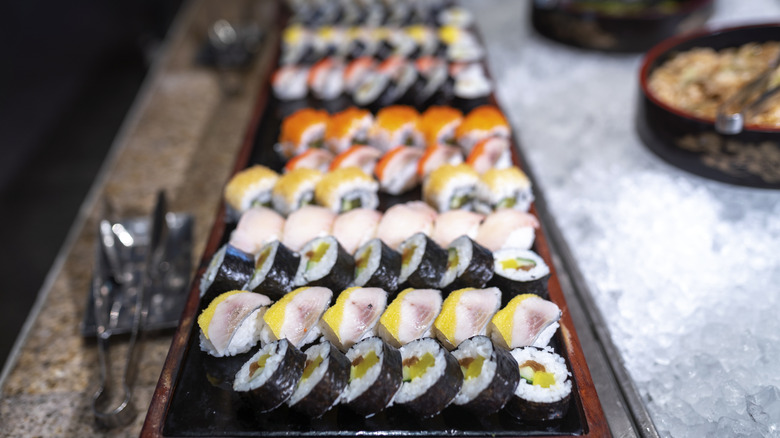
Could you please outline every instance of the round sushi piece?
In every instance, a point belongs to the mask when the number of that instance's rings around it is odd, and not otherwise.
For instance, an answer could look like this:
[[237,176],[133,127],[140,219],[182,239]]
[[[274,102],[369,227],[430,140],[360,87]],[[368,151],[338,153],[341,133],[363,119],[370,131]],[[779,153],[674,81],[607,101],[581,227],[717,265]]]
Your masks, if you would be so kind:
[[273,195],[272,197],[274,209],[281,214],[286,216],[306,205],[311,204],[314,199],[315,187],[323,177],[324,174],[319,170],[307,168],[298,168],[283,175],[278,181],[273,189]]
[[352,281],[355,265],[353,257],[343,249],[334,236],[324,236],[313,239],[304,246],[300,252],[301,259],[295,279],[295,284],[299,286],[307,285],[312,286],[323,286],[335,291],[340,291],[346,288]]
[[423,183],[423,197],[426,202],[440,212],[456,209],[471,209],[476,199],[476,188],[480,176],[469,166],[465,164],[458,165],[444,165],[431,172]]
[[459,392],[463,383],[463,375],[458,360],[435,340],[431,338],[425,338],[410,342],[401,348],[403,382],[399,391],[395,396],[393,403],[404,407],[411,412],[423,418],[434,416],[439,413],[450,404]]
[[334,158],[333,154],[324,149],[309,149],[290,159],[284,166],[284,172],[288,173],[297,169],[304,168],[317,170],[321,172],[327,171]]
[[282,37],[282,47],[280,59],[280,64],[285,65],[297,64],[302,63],[313,50],[311,46],[314,36],[312,32],[300,23],[296,23],[288,26],[283,30]]
[[369,175],[373,174],[377,163],[382,155],[381,151],[374,147],[360,144],[357,144],[350,147],[343,152],[336,156],[330,165],[329,170],[335,170],[340,168],[356,166]]
[[368,134],[373,122],[373,116],[368,110],[351,107],[345,110],[332,115],[328,123],[325,135],[326,143],[329,150],[335,154],[340,154],[355,144],[368,144]]
[[306,360],[302,376],[294,392],[287,402],[291,408],[311,418],[318,418],[322,416],[336,404],[341,394],[348,384],[349,377],[350,363],[346,356],[327,341],[310,346],[305,352]]
[[381,288],[390,293],[394,293],[398,288],[398,280],[401,268],[401,255],[382,242],[380,239],[374,238],[363,245],[354,253],[355,265],[354,285],[364,287],[376,287]]
[[439,37],[446,46],[447,58],[452,62],[472,63],[481,60],[484,56],[484,49],[475,35],[471,32],[467,30],[453,26],[443,26],[439,28]]
[[455,290],[468,287],[483,288],[490,281],[494,274],[494,262],[492,253],[465,235],[453,241],[448,248],[448,259],[447,268],[441,280],[440,289]]
[[377,191],[379,187],[378,183],[369,175],[364,172],[357,166],[340,168],[327,173],[317,184],[314,191],[315,200],[320,205],[338,213],[346,212],[358,208],[375,209],[379,203]]
[[285,220],[280,214],[269,208],[257,206],[251,208],[242,214],[235,229],[231,234],[229,243],[235,247],[245,252],[252,254],[257,254],[264,245],[272,241],[280,239],[282,236]]
[[329,115],[326,111],[309,108],[305,108],[297,111],[283,120],[281,124],[278,146],[279,151],[285,159],[291,158],[310,148],[320,148],[324,146],[324,138],[326,129],[329,119]]
[[439,12],[437,16],[437,21],[440,26],[454,26],[460,28],[466,28],[470,27],[474,20],[473,15],[465,8],[457,6],[452,6]]
[[302,376],[306,360],[306,356],[286,339],[282,339],[264,346],[243,365],[235,377],[233,388],[248,405],[252,407],[253,411],[261,413],[271,411],[282,405],[294,392]]
[[528,294],[534,294],[544,297],[548,296],[547,284],[550,276],[550,269],[543,259],[537,254],[531,250],[513,249],[506,249],[494,252],[494,275],[490,284],[503,290],[503,298],[505,303],[517,295]]
[[398,348],[415,340],[431,336],[434,320],[440,312],[442,307],[441,291],[434,289],[416,289],[408,288],[398,294],[381,316],[377,330],[380,336],[388,343]]
[[332,233],[348,253],[355,254],[358,248],[366,243],[375,236],[377,228],[382,217],[382,213],[374,209],[358,208],[341,214],[336,219],[333,224]]
[[340,350],[345,352],[353,345],[363,339],[376,335],[375,327],[387,304],[387,292],[379,288],[372,288],[352,287],[340,292],[335,304],[328,309],[323,315],[320,322],[320,327],[324,337]]
[[466,116],[461,124],[456,128],[455,132],[456,140],[463,150],[468,155],[477,143],[486,138],[492,137],[509,138],[511,131],[509,124],[502,113],[497,107],[490,105],[484,105],[471,110]]
[[401,270],[399,278],[400,287],[407,286],[422,289],[438,287],[441,278],[446,270],[448,257],[448,252],[423,233],[416,233],[401,243],[398,249],[402,256]]
[[262,248],[258,255],[254,273],[243,289],[265,294],[276,301],[293,289],[295,277],[301,258],[279,241],[273,241]]
[[412,107],[401,105],[392,105],[379,110],[376,116],[375,121],[370,134],[371,144],[383,151],[387,151],[396,146],[401,145],[421,147],[423,143],[422,133],[419,130],[419,113]]
[[332,296],[332,291],[324,287],[301,287],[288,293],[268,308],[262,317],[265,324],[261,333],[261,340],[265,343],[270,343],[280,339],[288,339],[294,346],[299,347],[315,341],[321,334],[318,325],[321,316],[329,306]]
[[232,210],[235,217],[248,210],[253,206],[269,206],[271,199],[271,192],[279,177],[277,173],[267,167],[260,165],[254,165],[235,174],[228,182],[225,188],[224,195],[226,201],[228,205]]
[[263,316],[271,301],[267,296],[247,291],[236,290],[223,293],[209,303],[207,308],[202,311],[197,320],[200,331],[200,346],[202,351],[216,357],[232,356],[249,351],[260,339],[263,326]]
[[292,101],[305,99],[308,92],[307,80],[309,73],[309,68],[304,66],[294,65],[285,65],[278,68],[274,73],[272,79],[272,84],[274,96],[281,101]]
[[475,336],[464,341],[452,354],[457,359],[464,377],[463,384],[460,391],[454,400],[455,404],[463,407],[479,415],[489,415],[499,411],[509,402],[513,395],[520,379],[520,375],[517,363],[508,350],[494,345],[487,336]]
[[502,209],[489,214],[481,224],[476,237],[477,242],[494,252],[506,248],[527,249],[531,248],[535,239],[535,229],[539,227],[539,223],[536,217],[530,214],[516,210],[506,209]]
[[407,146],[397,146],[386,153],[378,162],[375,168],[375,174],[379,182],[381,190],[392,195],[398,195],[408,191],[418,186],[420,179],[417,173],[418,163],[423,154],[423,150],[419,148]]
[[474,336],[487,334],[487,326],[494,314],[499,310],[501,303],[501,291],[497,288],[493,287],[484,289],[466,288],[454,291],[447,296],[443,303],[441,311],[434,321],[433,333],[446,349],[452,350],[458,347],[463,341]]
[[438,37],[435,31],[432,27],[420,24],[415,24],[404,28],[404,32],[413,43],[413,51],[407,55],[414,58],[417,58],[423,56],[430,56],[434,54],[439,47],[439,42]]
[[376,66],[376,61],[371,56],[360,56],[351,61],[347,66],[345,70],[345,91],[353,95],[362,82]]
[[463,163],[463,157],[459,148],[442,144],[437,144],[432,146],[428,146],[418,162],[417,169],[417,174],[421,179],[425,179],[433,171],[444,165],[457,165]]
[[493,316],[488,328],[488,332],[494,343],[508,349],[528,346],[541,347],[547,346],[558,328],[562,312],[556,304],[533,294],[524,294],[513,297],[507,305]]
[[309,75],[307,80],[309,89],[314,98],[323,101],[333,100],[341,96],[344,91],[344,77],[345,65],[341,60],[331,57],[326,57],[313,65],[309,71]]
[[241,289],[246,282],[251,278],[254,265],[254,256],[235,247],[228,243],[224,245],[213,255],[208,267],[201,278],[200,285],[200,298],[201,302],[204,306],[221,294],[228,291]]
[[451,210],[438,215],[434,223],[434,228],[431,237],[438,244],[443,247],[447,247],[456,239],[462,236],[467,236],[472,239],[476,239],[480,225],[485,218],[483,214],[473,212],[465,210]]
[[407,238],[412,235],[419,232],[430,235],[433,230],[434,222],[438,214],[430,206],[423,202],[419,201],[414,201],[403,204],[397,204],[386,210],[381,220],[377,229],[376,237],[380,239],[391,248],[397,249],[401,243]]
[[391,81],[386,94],[380,98],[380,102],[386,105],[401,104],[413,104],[415,100],[415,93],[419,87],[423,87],[423,80],[419,75],[416,69],[412,63],[403,60],[396,72],[391,75]]
[[491,210],[495,210],[507,208],[525,212],[529,209],[534,198],[531,188],[531,184],[526,174],[516,167],[512,166],[504,169],[493,169],[489,170],[483,174],[477,187],[477,194],[480,204]]
[[572,387],[570,378],[571,374],[568,370],[564,359],[555,353],[551,348],[524,347],[512,350],[511,354],[516,362],[521,377],[512,397],[506,406],[506,411],[521,421],[532,423],[543,423],[562,419],[568,411]]
[[453,91],[454,81],[449,74],[448,63],[443,59],[428,56],[422,57],[415,61],[415,65],[422,79],[422,84],[418,89],[415,99],[415,103],[418,108],[428,108],[438,105],[447,104],[454,99]]
[[454,82],[453,93],[455,97],[453,104],[465,110],[469,110],[488,103],[488,99],[493,90],[492,82],[488,79],[482,63],[475,62],[463,66],[454,77]]
[[[390,86],[391,80],[389,76],[378,71],[368,71],[354,90],[352,94],[352,100],[357,106],[374,110],[379,110],[381,107],[380,98],[387,93],[387,91]],[[378,146],[373,141],[372,145]]]
[[349,383],[342,396],[341,403],[360,415],[367,417],[373,416],[387,407],[392,401],[402,382],[402,363],[400,351],[377,337],[372,337],[363,340],[354,345],[347,351],[346,355],[350,362],[350,378]]
[[289,248],[294,251],[300,251],[305,244],[314,238],[330,234],[337,215],[333,212],[323,207],[315,206],[304,206],[291,214],[287,219],[282,238],[282,242]]
[[504,169],[512,166],[512,162],[509,139],[497,137],[489,137],[478,142],[472,150],[466,160],[467,164],[471,165],[481,176],[490,170],[497,169]]

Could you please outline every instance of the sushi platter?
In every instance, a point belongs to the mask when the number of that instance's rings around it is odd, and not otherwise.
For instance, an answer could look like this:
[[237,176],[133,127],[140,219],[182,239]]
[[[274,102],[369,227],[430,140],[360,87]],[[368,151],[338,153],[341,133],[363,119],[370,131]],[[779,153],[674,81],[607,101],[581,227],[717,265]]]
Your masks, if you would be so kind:
[[280,11],[281,39],[278,61],[258,97],[255,115],[229,181],[177,331],[142,431],[142,436],[573,436],[608,436],[608,427],[553,265],[543,223],[539,223],[530,179],[523,172],[514,136],[494,97],[482,46],[468,12],[445,0],[414,2],[292,0]]

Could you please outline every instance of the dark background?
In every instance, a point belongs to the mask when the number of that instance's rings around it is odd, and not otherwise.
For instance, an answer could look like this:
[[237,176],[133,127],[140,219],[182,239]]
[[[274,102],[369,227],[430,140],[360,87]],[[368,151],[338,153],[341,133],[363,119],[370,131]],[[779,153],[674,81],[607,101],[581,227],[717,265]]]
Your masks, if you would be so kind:
[[91,0],[26,0],[4,3],[0,42],[4,59],[0,63],[0,244],[2,248],[0,260],[0,369],[4,363],[86,195],[159,49],[182,0],[127,0],[113,1]]

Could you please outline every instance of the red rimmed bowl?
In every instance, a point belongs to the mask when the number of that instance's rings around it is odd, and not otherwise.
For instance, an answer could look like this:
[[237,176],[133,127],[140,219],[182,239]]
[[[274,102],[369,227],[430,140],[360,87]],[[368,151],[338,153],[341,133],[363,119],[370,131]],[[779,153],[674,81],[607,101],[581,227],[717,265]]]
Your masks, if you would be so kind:
[[586,2],[546,0],[534,0],[532,4],[531,19],[533,27],[541,34],[555,41],[582,48],[613,52],[644,52],[659,42],[671,36],[695,30],[703,26],[713,11],[713,0],[681,0],[671,9],[648,7],[638,11],[612,12],[590,5]]
[[636,125],[639,136],[648,148],[670,164],[700,176],[732,184],[763,188],[780,188],[780,128],[747,124],[739,134],[725,135],[718,132],[713,121],[698,117],[668,105],[657,98],[648,87],[648,80],[653,71],[678,53],[698,47],[710,47],[716,50],[740,46],[752,42],[780,41],[780,23],[770,23],[718,29],[666,40],[651,49],[642,62],[640,73],[640,95],[636,117]]

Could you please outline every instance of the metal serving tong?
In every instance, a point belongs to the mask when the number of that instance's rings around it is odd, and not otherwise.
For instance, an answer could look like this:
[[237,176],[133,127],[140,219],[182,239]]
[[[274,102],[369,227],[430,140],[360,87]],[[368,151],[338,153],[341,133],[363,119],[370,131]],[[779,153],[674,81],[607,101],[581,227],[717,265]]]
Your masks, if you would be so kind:
[[780,54],[770,64],[769,68],[755,79],[744,86],[718,108],[715,124],[715,128],[719,133],[727,135],[738,134],[743,130],[745,121],[762,110],[771,99],[777,96],[780,89],[780,73],[778,69],[780,65]]
[[[92,290],[97,331],[98,355],[100,370],[100,386],[93,396],[92,408],[97,424],[108,429],[129,424],[137,415],[132,399],[137,367],[138,352],[136,348],[148,314],[151,291],[156,278],[160,277],[160,265],[164,261],[165,243],[168,232],[166,218],[166,201],[164,192],[160,191],[157,196],[157,201],[151,219],[151,237],[140,278],[135,277],[140,274],[123,266],[119,251],[121,238],[118,242],[110,220],[105,218],[100,221],[98,241],[96,248],[97,273],[93,277],[93,285]],[[112,390],[111,357],[109,340],[117,326],[119,313],[124,297],[135,295],[132,328],[121,383],[121,398]],[[110,212],[110,205],[106,202],[106,210]],[[119,400],[119,405],[112,404]],[[105,272],[106,266],[109,272]]]

